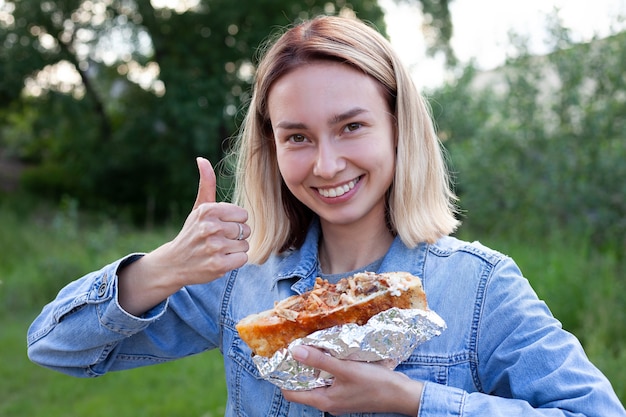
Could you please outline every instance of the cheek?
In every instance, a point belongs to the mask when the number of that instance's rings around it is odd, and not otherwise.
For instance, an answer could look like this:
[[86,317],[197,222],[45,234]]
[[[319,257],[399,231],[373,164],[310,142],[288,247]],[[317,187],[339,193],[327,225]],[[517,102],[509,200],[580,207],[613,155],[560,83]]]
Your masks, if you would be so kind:
[[383,146],[385,147],[378,148],[376,152],[371,155],[371,160],[374,167],[376,167],[382,181],[390,185],[394,178],[397,161],[396,151],[394,146]]
[[378,168],[378,170],[386,170],[389,165],[393,165],[395,163],[396,153],[396,149],[394,144],[391,139],[387,139],[386,137],[381,137],[369,146],[365,147],[361,147],[359,151],[365,161],[374,167]]
[[277,159],[278,167],[282,177],[289,189],[293,191],[293,187],[301,183],[305,179],[308,174],[308,165],[306,160],[307,159],[297,153],[289,152],[283,152],[277,151]]

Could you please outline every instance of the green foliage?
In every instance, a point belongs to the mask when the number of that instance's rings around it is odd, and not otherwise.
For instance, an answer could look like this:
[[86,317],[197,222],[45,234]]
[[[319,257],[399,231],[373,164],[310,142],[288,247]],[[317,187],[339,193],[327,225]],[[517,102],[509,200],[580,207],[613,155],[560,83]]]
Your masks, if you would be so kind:
[[28,311],[40,307],[53,298],[62,286],[92,270],[95,265],[104,265],[128,253],[139,251],[150,251],[174,235],[173,231],[164,230],[135,233],[126,233],[127,226],[119,221],[115,223],[103,215],[89,215],[80,212],[77,200],[65,197],[57,208],[52,209],[40,201],[29,198],[0,201],[0,298],[0,318],[17,311]]
[[[442,53],[446,60],[446,64],[452,67],[457,64],[457,58],[450,44],[453,33],[453,27],[449,7],[453,0],[417,0],[420,5],[424,16],[424,21],[423,28],[427,45],[427,53],[432,56]],[[415,0],[403,0],[404,2],[411,3],[417,1]]]
[[[467,214],[466,223],[474,230],[502,233],[522,222],[525,226],[525,236],[529,242],[543,241],[546,231],[563,229],[572,231],[596,245],[626,245],[626,105],[626,79],[623,74],[626,51],[622,46],[626,40],[626,32],[610,38],[598,40],[585,45],[573,45],[544,57],[530,57],[521,50],[520,55],[498,71],[479,75],[470,67],[456,84],[446,86],[432,94],[438,101],[432,106],[458,178],[457,184],[462,207]],[[559,46],[563,46],[568,37],[557,29]]]
[[[23,0],[2,2],[6,13],[0,24],[0,147],[32,164],[24,184],[31,191],[58,198],[68,194],[79,200],[82,206],[115,212],[120,206],[134,219],[176,217],[187,211],[195,196],[197,175],[194,158],[203,154],[215,163],[221,160],[240,119],[236,116],[248,100],[252,73],[260,47],[271,32],[313,15],[344,13],[351,10],[384,31],[383,15],[375,0],[327,1],[242,1],[204,0],[192,9],[179,11],[168,8],[155,8],[150,1],[54,1]],[[76,88],[56,81],[49,71],[39,71],[64,61],[81,77]],[[156,69],[156,79],[146,83],[136,80],[141,70]],[[37,75],[49,76],[50,86],[35,82]],[[41,94],[32,88],[22,89],[29,78]]]
[[464,219],[460,234],[471,239],[479,236],[488,245],[508,253],[516,260],[540,297],[545,300],[563,326],[581,340],[589,357],[608,377],[622,401],[626,400],[626,382],[622,371],[626,361],[624,349],[626,322],[626,268],[623,248],[626,244],[626,79],[623,75],[626,33],[580,45],[571,44],[567,32],[556,23],[553,28],[553,42],[558,51],[544,57],[533,57],[528,54],[523,40],[517,40],[517,56],[504,67],[486,74],[477,72],[472,64],[467,66],[457,81],[430,93],[433,111],[443,140],[449,151]]

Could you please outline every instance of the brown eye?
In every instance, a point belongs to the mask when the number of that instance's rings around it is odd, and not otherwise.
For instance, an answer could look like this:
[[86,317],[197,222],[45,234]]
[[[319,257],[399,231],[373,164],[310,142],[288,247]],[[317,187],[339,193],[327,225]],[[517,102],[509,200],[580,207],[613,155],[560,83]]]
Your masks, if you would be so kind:
[[301,143],[306,141],[306,137],[300,134],[294,134],[296,135],[292,135],[287,139],[291,142],[296,143]]
[[353,123],[348,123],[350,124],[346,125],[345,130],[347,132],[351,132],[356,130],[360,128],[363,125],[360,123],[355,122]]

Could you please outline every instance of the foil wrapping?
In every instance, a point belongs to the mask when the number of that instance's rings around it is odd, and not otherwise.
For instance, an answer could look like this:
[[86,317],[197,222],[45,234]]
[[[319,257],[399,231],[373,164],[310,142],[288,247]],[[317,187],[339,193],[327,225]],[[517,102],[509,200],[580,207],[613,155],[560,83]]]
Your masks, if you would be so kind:
[[446,327],[444,320],[433,311],[429,310],[392,308],[373,316],[365,325],[347,324],[333,327],[315,332],[303,338],[295,340],[286,348],[278,350],[272,357],[253,356],[253,360],[262,378],[271,382],[281,388],[292,390],[308,390],[333,384],[333,376],[317,369],[303,365],[294,359],[290,353],[293,346],[304,345],[316,347],[337,358],[347,360],[373,362],[392,369],[408,358],[419,345],[442,333]]

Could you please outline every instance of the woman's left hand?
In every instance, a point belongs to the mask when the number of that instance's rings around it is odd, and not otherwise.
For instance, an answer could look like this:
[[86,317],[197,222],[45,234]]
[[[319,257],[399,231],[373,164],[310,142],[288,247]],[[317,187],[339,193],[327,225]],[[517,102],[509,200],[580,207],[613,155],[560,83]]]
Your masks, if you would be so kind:
[[423,386],[422,382],[409,379],[406,375],[388,369],[377,364],[336,359],[316,348],[304,346],[297,346],[292,349],[292,356],[301,363],[327,372],[334,376],[334,380],[331,386],[318,388],[306,391],[298,391],[282,390],[284,396],[287,400],[312,406],[320,410],[336,415],[359,412],[393,412],[413,416],[417,415]]

